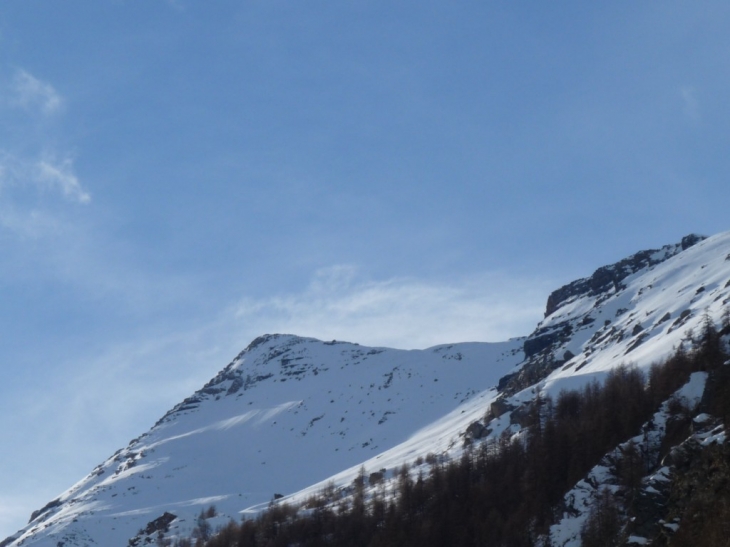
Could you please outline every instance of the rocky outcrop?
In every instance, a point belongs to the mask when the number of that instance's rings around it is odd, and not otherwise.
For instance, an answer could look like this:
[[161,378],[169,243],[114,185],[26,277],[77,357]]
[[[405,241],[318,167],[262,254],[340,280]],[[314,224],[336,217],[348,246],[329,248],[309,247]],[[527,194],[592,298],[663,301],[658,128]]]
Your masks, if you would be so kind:
[[664,246],[660,249],[656,249],[641,251],[614,264],[600,267],[589,277],[575,281],[564,286],[551,293],[548,299],[545,313],[546,317],[558,310],[563,304],[575,297],[584,295],[593,296],[608,294],[620,290],[622,281],[627,277],[643,269],[660,263],[667,259],[705,239],[705,237],[695,234],[690,234],[682,239],[680,244]]
[[32,522],[40,516],[50,511],[55,508],[59,507],[63,503],[61,503],[60,499],[55,499],[44,506],[40,509],[32,512],[29,522]]
[[490,431],[485,425],[478,421],[472,423],[467,427],[466,432],[466,438],[470,439],[475,440],[481,439],[487,436]]
[[148,522],[145,528],[141,529],[135,537],[129,539],[128,544],[131,547],[137,547],[143,545],[149,545],[153,544],[160,545],[170,545],[164,541],[164,535],[170,530],[170,525],[178,516],[168,512],[164,512],[164,514],[152,521]]

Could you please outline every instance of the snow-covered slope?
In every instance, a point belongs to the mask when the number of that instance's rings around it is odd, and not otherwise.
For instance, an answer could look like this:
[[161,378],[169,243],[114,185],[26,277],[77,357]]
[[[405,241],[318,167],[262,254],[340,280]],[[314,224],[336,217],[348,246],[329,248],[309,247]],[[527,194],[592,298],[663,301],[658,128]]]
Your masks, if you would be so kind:
[[521,339],[499,344],[471,343],[442,346],[420,351],[369,348],[343,342],[325,342],[286,335],[261,336],[202,389],[169,412],[150,431],[94,469],[92,473],[44,508],[10,545],[108,545],[124,545],[143,528],[166,512],[176,515],[173,531],[188,535],[201,509],[215,504],[222,522],[240,517],[239,512],[250,506],[268,502],[276,494],[297,491],[407,440],[412,433],[438,419],[492,385],[522,359]]
[[386,478],[399,465],[429,454],[456,458],[468,439],[488,439],[520,430],[520,411],[539,393],[555,393],[603,377],[611,368],[623,363],[644,368],[668,355],[708,318],[719,324],[730,300],[730,232],[705,239],[690,235],[678,244],[636,254],[555,291],[548,299],[546,316],[529,337],[498,344],[457,344],[418,351],[403,351],[279,335],[260,337],[202,389],[169,412],[151,430],[96,468],[91,474],[44,508],[7,544],[47,546],[122,545],[166,512],[175,515],[169,534],[187,534],[195,524],[195,516],[205,507],[216,504],[220,523],[268,503],[276,493],[297,502],[329,483],[345,488],[363,466],[369,471],[386,470]]
[[[540,324],[525,346],[526,353],[535,339],[549,339],[550,345],[544,350],[532,356],[533,364],[536,359],[551,360],[555,369],[538,387],[551,394],[583,384],[587,378],[600,378],[613,367],[622,363],[645,368],[671,354],[692,331],[699,332],[705,316],[719,325],[730,301],[730,232],[705,239],[692,235],[683,239],[683,244],[666,246],[659,250],[640,253],[620,263],[621,272],[612,272],[612,278],[598,289],[586,288],[560,302]],[[607,268],[600,268],[593,277],[602,277]],[[590,278],[575,283],[594,280]]]
[[[285,501],[300,502],[329,484],[347,489],[363,465],[368,472],[384,468],[390,471],[403,462],[411,464],[418,457],[430,452],[447,459],[459,459],[464,449],[464,441],[476,437],[482,442],[496,440],[505,433],[519,436],[527,405],[538,395],[555,397],[562,389],[576,389],[594,380],[601,381],[613,367],[623,364],[645,369],[667,357],[694,332],[699,332],[707,317],[719,326],[730,307],[730,232],[707,238],[694,235],[686,236],[680,243],[638,253],[615,264],[599,268],[592,276],[575,281],[553,292],[548,299],[546,316],[523,344],[525,359],[515,370],[501,379],[496,389],[485,391],[401,444],[288,497]],[[424,467],[412,467],[412,474],[428,468]]]

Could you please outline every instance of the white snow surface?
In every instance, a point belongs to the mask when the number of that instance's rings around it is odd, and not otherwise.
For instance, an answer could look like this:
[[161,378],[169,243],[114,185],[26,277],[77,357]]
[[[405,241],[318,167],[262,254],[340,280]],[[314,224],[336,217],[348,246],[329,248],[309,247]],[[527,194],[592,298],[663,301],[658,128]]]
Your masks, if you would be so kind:
[[378,465],[383,468],[423,455],[433,448],[434,435],[438,435],[437,446],[447,446],[459,432],[455,425],[465,421],[457,407],[473,408],[490,396],[492,386],[522,359],[520,339],[498,344],[464,343],[410,351],[364,347],[348,343],[320,341],[287,335],[260,337],[202,390],[173,409],[150,431],[113,456],[58,498],[61,503],[36,518],[10,545],[58,546],[123,545],[148,523],[167,511],[179,517],[172,525],[174,534],[189,534],[201,509],[215,505],[222,518],[240,519],[240,512],[251,506],[268,503],[275,493],[293,493],[403,443],[405,448],[398,449]]
[[[368,472],[394,468],[429,453],[454,457],[461,453],[465,428],[483,417],[498,394],[495,388],[500,378],[525,366],[522,338],[496,344],[464,343],[410,351],[364,347],[350,343],[321,341],[289,335],[269,335],[256,340],[204,388],[169,412],[148,432],[108,459],[61,496],[17,534],[8,546],[79,547],[88,545],[123,546],[142,528],[166,511],[178,516],[171,526],[170,536],[189,534],[201,509],[214,504],[220,513],[219,522],[261,509],[278,493],[297,503],[331,482],[340,487],[349,484],[363,465]],[[681,343],[688,344],[688,330],[699,332],[705,314],[718,326],[730,299],[730,232],[708,238],[683,251],[679,245],[666,246],[651,257],[658,262],[632,273],[607,293],[592,295],[588,292],[573,296],[539,324],[536,334],[570,325],[570,333],[551,352],[557,361],[568,351],[574,355],[537,384],[514,395],[505,401],[515,406],[533,399],[538,393],[556,395],[563,389],[579,388],[593,380],[602,380],[612,368],[623,363],[644,369],[670,355]],[[518,431],[508,412],[489,424],[491,438]],[[682,394],[691,399],[699,397],[705,379],[695,376]],[[559,535],[564,546],[575,538],[575,523]],[[725,433],[719,431],[706,442],[723,442]]]

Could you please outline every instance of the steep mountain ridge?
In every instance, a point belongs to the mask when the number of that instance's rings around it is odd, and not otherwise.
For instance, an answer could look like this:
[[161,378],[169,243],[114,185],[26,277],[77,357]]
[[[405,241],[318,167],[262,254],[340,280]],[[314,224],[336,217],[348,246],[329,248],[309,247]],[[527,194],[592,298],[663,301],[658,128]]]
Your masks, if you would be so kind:
[[131,537],[140,542],[151,537],[137,532],[168,513],[168,536],[189,534],[202,507],[217,505],[219,524],[265,505],[277,493],[290,502],[301,502],[324,486],[346,489],[364,468],[392,479],[396,467],[431,454],[440,458],[457,458],[471,441],[484,442],[519,433],[530,406],[538,394],[556,395],[561,389],[574,388],[603,377],[617,364],[631,364],[643,369],[673,352],[706,318],[719,324],[730,300],[730,233],[705,238],[691,234],[678,244],[639,253],[556,290],[548,298],[545,317],[529,337],[498,344],[453,344],[417,351],[370,348],[342,342],[324,342],[288,335],[269,335],[258,338],[199,391],[172,409],[147,433],[97,467],[90,475],[34,515],[29,525],[3,544],[40,546],[125,545]]
[[[617,364],[615,360],[646,365],[646,354],[651,361],[660,359],[679,343],[686,329],[696,326],[703,312],[719,314],[727,302],[719,302],[718,293],[728,288],[719,285],[727,281],[728,269],[722,250],[726,244],[725,238],[716,236],[706,243],[705,237],[692,234],[683,238],[681,243],[638,253],[615,264],[599,268],[592,276],[575,281],[556,290],[549,296],[545,317],[524,343],[525,363],[516,375],[501,379],[500,391],[513,394],[545,378],[559,368],[572,374],[588,367],[584,372],[606,370]],[[698,292],[692,296],[685,293],[694,281]],[[642,344],[652,341],[649,351],[636,351]],[[602,357],[596,362],[598,351]],[[670,338],[663,337],[675,332]]]
[[705,236],[691,234],[682,238],[679,244],[666,245],[657,250],[652,249],[641,251],[616,263],[598,268],[590,277],[574,281],[552,292],[548,298],[546,308],[545,317],[551,315],[566,302],[581,296],[608,296],[613,292],[620,290],[622,281],[627,277],[642,270],[660,263],[703,240]]

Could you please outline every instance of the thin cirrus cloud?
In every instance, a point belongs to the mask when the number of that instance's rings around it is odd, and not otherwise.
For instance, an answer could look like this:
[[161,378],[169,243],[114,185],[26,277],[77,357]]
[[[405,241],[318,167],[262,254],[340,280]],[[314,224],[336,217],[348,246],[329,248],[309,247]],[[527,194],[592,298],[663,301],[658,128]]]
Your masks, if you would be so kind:
[[85,204],[91,202],[91,195],[83,188],[79,179],[74,170],[73,159],[69,157],[58,159],[53,155],[45,154],[35,159],[27,159],[5,151],[0,156],[0,189],[22,189],[35,188],[43,192],[58,192],[68,201]]
[[337,266],[319,271],[306,289],[302,293],[277,296],[264,299],[244,299],[238,306],[235,317],[250,329],[254,324],[258,332],[248,331],[249,336],[277,332],[294,333],[324,339],[344,339],[365,344],[405,348],[422,348],[444,343],[467,341],[501,341],[511,337],[528,334],[542,315],[548,282],[527,279],[516,279],[496,272],[456,283],[432,282],[407,278],[398,278],[382,281],[364,281],[359,279],[355,267]]
[[11,105],[17,106],[30,110],[37,110],[46,115],[51,115],[60,111],[63,106],[63,99],[51,84],[42,81],[25,70],[19,69],[16,72],[11,85]]
[[[60,194],[64,202],[85,205],[91,202],[91,196],[83,187],[73,168],[73,161],[70,157],[59,160],[49,157],[32,160],[27,160],[8,153],[0,153],[0,228],[9,232],[22,239],[36,239],[58,232],[57,209],[47,200],[41,199],[44,194]],[[27,196],[37,194],[37,198],[29,200]]]
[[[20,112],[21,116],[11,117],[8,121],[12,134],[32,139],[25,146],[26,150],[22,152],[15,150],[12,142],[0,142],[0,226],[22,235],[34,237],[44,232],[44,226],[53,225],[53,212],[45,198],[49,196],[60,195],[66,203],[89,204],[92,196],[83,186],[74,169],[74,160],[69,154],[56,152],[49,144],[54,141],[53,132],[54,125],[46,123],[44,119],[61,113],[66,102],[53,86],[22,69],[18,69],[6,87],[7,100],[0,102],[0,108],[6,111]],[[41,115],[41,124],[37,124],[37,115]]]
[[72,159],[66,158],[58,162],[53,162],[52,160],[42,159],[37,162],[34,167],[35,173],[35,180],[40,184],[59,189],[67,199],[80,203],[88,203],[92,200],[90,194],[83,189],[78,178],[74,172]]

